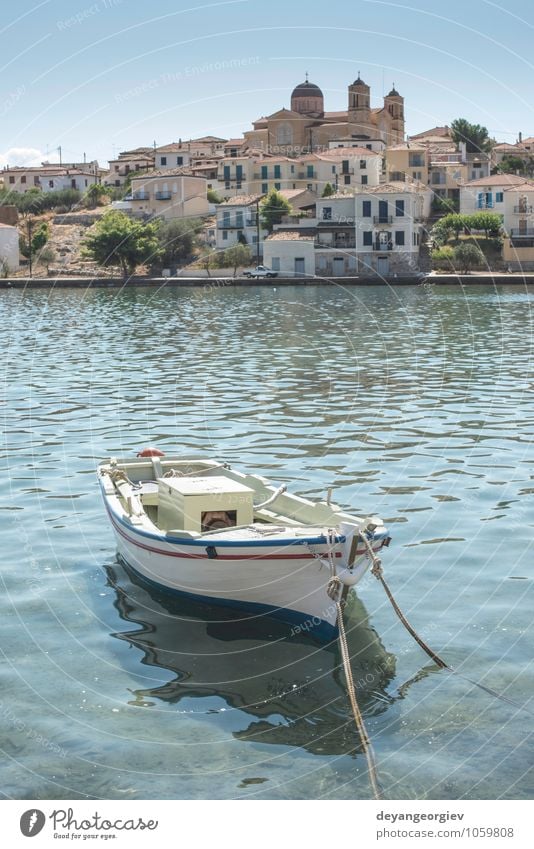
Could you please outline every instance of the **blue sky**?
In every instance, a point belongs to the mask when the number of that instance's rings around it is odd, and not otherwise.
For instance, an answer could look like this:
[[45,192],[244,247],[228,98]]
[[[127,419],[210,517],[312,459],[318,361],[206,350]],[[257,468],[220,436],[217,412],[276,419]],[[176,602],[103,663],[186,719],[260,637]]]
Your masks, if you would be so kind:
[[2,49],[0,61],[0,165],[39,161],[44,156],[57,161],[57,146],[62,147],[64,161],[97,158],[103,163],[124,149],[142,145],[161,144],[210,133],[224,137],[239,136],[255,118],[289,105],[291,89],[308,74],[323,89],[326,110],[346,109],[346,88],[359,72],[370,86],[374,106],[394,83],[406,100],[407,133],[414,133],[461,116],[485,125],[498,140],[515,141],[518,131],[534,136],[533,70],[534,9],[528,0],[470,0],[405,0],[321,0],[222,0],[218,2],[179,0],[30,0],[4,6],[0,30]]

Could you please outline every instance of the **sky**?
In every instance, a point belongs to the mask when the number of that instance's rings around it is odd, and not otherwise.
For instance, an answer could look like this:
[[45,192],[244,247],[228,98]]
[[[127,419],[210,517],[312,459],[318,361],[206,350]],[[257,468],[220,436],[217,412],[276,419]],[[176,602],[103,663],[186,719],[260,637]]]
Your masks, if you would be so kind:
[[534,7],[530,0],[446,0],[320,0],[198,0],[23,0],[4,5],[0,26],[0,166],[58,161],[58,146],[64,162],[98,159],[102,165],[123,150],[212,134],[225,138],[240,136],[256,118],[289,106],[291,90],[309,74],[310,80],[322,87],[327,111],[346,109],[348,85],[359,75],[371,86],[371,106],[378,106],[393,84],[405,98],[406,130],[409,135],[462,117],[485,126],[497,140],[515,142],[519,131],[525,137],[534,135],[533,69]]

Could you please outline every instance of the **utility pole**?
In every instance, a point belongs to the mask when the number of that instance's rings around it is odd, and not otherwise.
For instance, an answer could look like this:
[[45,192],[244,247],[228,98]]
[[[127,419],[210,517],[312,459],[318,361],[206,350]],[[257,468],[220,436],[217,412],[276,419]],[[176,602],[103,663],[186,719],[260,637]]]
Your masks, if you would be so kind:
[[29,276],[32,277],[32,222],[31,218],[28,218],[27,226],[28,234],[29,266]]
[[59,154],[59,164],[62,165],[62,147],[60,146],[58,146],[57,150]]

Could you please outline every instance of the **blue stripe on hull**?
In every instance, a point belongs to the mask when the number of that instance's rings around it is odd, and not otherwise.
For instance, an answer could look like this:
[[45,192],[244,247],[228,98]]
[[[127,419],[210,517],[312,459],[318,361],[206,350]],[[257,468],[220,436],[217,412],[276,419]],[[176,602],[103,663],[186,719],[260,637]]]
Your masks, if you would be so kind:
[[239,601],[201,595],[169,587],[148,578],[140,572],[121,554],[120,557],[142,582],[151,588],[172,597],[188,598],[193,600],[227,608],[240,609],[258,616],[270,616],[294,628],[297,634],[307,634],[325,643],[338,639],[338,628],[323,620],[305,613],[259,603]]

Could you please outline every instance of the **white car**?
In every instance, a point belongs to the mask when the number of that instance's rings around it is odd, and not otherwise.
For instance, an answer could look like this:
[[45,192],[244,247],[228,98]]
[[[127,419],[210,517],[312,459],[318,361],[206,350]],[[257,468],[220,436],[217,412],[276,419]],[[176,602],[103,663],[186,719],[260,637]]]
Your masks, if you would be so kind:
[[272,278],[276,277],[278,272],[271,269],[267,267],[259,264],[256,268],[243,271],[243,275],[248,278],[259,278],[263,277]]

